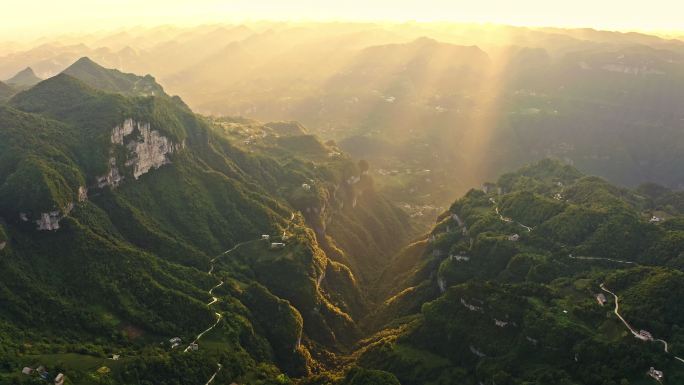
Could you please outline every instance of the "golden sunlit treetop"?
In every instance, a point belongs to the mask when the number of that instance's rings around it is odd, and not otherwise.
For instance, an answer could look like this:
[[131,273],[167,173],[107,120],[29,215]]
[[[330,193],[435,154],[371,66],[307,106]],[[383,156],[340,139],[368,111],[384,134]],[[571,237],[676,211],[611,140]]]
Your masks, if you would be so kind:
[[340,1],[318,0],[152,0],[141,1],[131,0],[10,0],[3,3],[0,18],[0,31],[3,40],[31,37],[48,33],[79,32],[135,26],[147,26],[167,24],[185,25],[212,22],[231,22],[249,20],[281,20],[412,21],[437,21],[490,23],[532,26],[587,27],[602,29],[663,31],[684,31],[684,3],[678,0],[654,0],[647,2],[616,0],[575,0],[571,1],[525,0],[352,0]]

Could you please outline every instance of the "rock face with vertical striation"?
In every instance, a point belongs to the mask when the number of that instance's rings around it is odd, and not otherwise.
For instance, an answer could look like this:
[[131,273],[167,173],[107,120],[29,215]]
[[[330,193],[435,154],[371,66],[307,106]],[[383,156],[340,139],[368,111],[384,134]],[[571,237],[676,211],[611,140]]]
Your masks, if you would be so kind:
[[137,179],[152,169],[156,169],[171,162],[168,155],[173,153],[184,147],[183,143],[177,144],[173,143],[170,139],[162,135],[158,131],[150,130],[150,123],[137,123],[137,129],[139,132],[139,137],[135,140],[129,142],[125,145],[130,151],[130,157],[126,162],[126,166],[133,166],[133,178]]
[[[111,142],[114,146],[119,145],[128,149],[124,163],[126,167],[132,167],[132,174],[136,180],[152,169],[156,169],[170,162],[169,155],[183,148],[185,143],[175,143],[155,130],[152,130],[149,123],[137,122],[132,119],[127,119],[120,125],[113,128],[111,135]],[[109,172],[97,178],[97,184],[99,188],[108,186],[115,187],[119,185],[124,178],[117,166],[117,160],[114,154],[114,148],[110,148]]]

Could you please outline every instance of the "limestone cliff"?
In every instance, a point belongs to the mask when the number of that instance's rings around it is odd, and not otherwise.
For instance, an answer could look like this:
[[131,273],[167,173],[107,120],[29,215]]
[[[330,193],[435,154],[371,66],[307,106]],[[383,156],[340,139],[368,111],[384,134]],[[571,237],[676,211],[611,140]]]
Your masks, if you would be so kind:
[[[175,143],[170,139],[164,136],[158,131],[152,130],[149,123],[137,122],[132,119],[127,119],[120,125],[113,128],[110,138],[111,144],[115,146],[125,146],[127,150],[124,166],[132,168],[132,176],[136,179],[153,169],[156,169],[170,162],[169,155],[183,148],[184,143]],[[111,147],[110,152],[109,168],[107,173],[97,178],[97,187],[102,188],[108,186],[117,187],[124,178],[117,166],[117,159],[114,154],[114,147]]]

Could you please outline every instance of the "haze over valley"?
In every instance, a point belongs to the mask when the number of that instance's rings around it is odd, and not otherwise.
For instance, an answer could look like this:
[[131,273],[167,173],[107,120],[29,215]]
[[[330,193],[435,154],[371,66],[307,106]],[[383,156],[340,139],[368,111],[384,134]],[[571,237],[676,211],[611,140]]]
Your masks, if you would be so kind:
[[[519,21],[537,15],[531,1],[522,1],[515,12],[500,3],[489,12],[476,5],[435,4],[425,15],[409,2],[398,2],[384,21],[375,21],[378,4],[348,4],[359,17],[315,17],[344,10],[301,1],[284,10],[265,0],[261,9],[235,5],[248,20],[238,21],[215,3],[199,2],[195,7],[142,5],[127,23],[116,6],[100,20],[83,8],[83,22],[35,15],[35,28],[8,20],[0,44],[0,384],[137,385],[215,384],[382,385],[625,385],[684,383],[684,314],[679,303],[684,290],[684,43],[684,33],[635,31],[652,23],[611,31],[607,26],[630,22],[632,7],[602,24],[582,24],[584,1],[566,15],[567,22]],[[79,0],[63,3],[64,11],[84,6]],[[156,8],[167,17],[144,21]],[[673,30],[664,11],[659,26]],[[16,3],[7,8],[20,13],[27,6]]]

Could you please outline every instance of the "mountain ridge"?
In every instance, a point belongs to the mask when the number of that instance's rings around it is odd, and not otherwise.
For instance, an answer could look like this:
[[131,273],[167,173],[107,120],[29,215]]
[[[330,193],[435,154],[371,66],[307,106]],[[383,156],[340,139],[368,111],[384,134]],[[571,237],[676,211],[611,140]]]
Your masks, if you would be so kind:
[[42,80],[42,79],[37,76],[36,75],[31,67],[27,67],[20,71],[10,78],[5,81],[8,85],[11,85],[22,88],[30,87],[36,84]]

